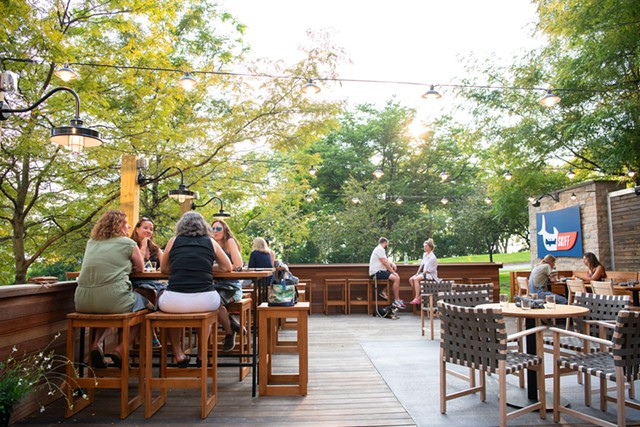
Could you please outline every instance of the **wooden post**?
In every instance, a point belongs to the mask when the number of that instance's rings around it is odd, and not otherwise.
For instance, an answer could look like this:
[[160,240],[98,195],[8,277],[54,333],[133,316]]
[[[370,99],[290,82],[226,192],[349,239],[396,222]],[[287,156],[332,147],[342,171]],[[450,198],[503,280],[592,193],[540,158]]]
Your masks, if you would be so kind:
[[140,187],[137,182],[137,157],[130,155],[125,155],[122,157],[121,178],[121,187],[120,208],[126,215],[129,223],[132,227],[137,223],[139,215],[140,199]]

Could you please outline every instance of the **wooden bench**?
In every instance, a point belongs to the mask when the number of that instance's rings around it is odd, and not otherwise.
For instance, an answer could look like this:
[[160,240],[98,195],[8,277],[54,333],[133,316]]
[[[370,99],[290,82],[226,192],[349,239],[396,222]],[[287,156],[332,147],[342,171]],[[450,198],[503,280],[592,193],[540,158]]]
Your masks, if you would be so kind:
[[[69,404],[65,406],[64,417],[69,418],[89,405],[94,401],[94,392],[96,388],[115,388],[120,389],[120,418],[124,419],[132,412],[142,405],[144,393],[144,370],[145,348],[141,345],[139,357],[139,366],[135,368],[129,367],[130,353],[130,348],[129,344],[131,333],[133,327],[142,325],[149,310],[119,314],[101,314],[71,313],[67,314],[68,325],[67,342],[67,359],[83,363],[86,358],[91,345],[87,346],[82,345],[78,356],[76,359],[76,342],[75,331],[80,330],[83,335],[85,327],[91,330],[90,337],[92,337],[95,328],[117,328],[121,330],[122,350],[122,367],[92,368],[89,376],[80,378],[74,364],[66,364],[66,382],[65,391],[66,399]],[[129,399],[129,382],[130,374],[137,377],[137,393]],[[74,397],[76,388],[86,389],[86,399]],[[140,328],[140,340],[144,343],[145,335],[144,328]],[[84,342],[82,336],[80,342]]]
[[[259,396],[292,396],[299,395],[303,396],[307,395],[308,377],[308,318],[309,302],[302,302],[290,307],[269,307],[267,303],[263,303],[257,308],[258,318],[259,378]],[[297,318],[296,340],[290,342],[291,347],[298,353],[298,373],[273,373],[273,359],[275,352],[273,334],[277,332],[277,327],[279,320],[285,318]]]
[[[172,313],[158,312],[147,315],[145,324],[146,332],[146,349],[145,418],[149,418],[159,410],[166,402],[168,388],[191,388],[200,390],[201,398],[201,418],[206,418],[217,402],[217,354],[216,350],[217,334],[217,311],[198,313]],[[168,355],[167,328],[194,328],[200,331],[197,354],[202,359],[199,367],[180,368],[167,366]],[[162,346],[160,351],[159,370],[159,376],[154,378],[152,362],[152,331],[155,327],[161,330],[160,338]],[[153,398],[153,389],[160,389],[160,395]],[[211,354],[211,363],[208,363],[208,354]],[[209,392],[209,378],[211,383]]]

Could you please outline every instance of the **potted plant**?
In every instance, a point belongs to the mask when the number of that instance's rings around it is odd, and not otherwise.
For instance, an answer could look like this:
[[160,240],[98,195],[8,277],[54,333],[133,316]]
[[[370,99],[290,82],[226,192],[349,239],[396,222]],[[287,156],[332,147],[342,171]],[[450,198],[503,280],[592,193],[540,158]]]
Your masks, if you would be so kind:
[[[64,367],[70,363],[75,364],[65,356],[57,354],[51,347],[61,334],[59,332],[44,350],[30,355],[18,355],[18,348],[14,345],[11,353],[6,360],[0,360],[0,427],[8,427],[11,414],[16,404],[32,391],[41,388],[48,388],[48,395],[53,396],[59,393],[65,397],[62,388],[66,377]],[[40,412],[45,410],[43,405]]]

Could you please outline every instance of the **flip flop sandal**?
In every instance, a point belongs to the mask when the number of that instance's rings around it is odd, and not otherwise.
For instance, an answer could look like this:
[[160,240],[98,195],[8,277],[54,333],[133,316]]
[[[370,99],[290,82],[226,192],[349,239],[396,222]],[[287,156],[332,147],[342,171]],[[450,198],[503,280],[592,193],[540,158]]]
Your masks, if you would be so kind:
[[115,367],[121,369],[122,367],[122,360],[120,355],[116,354],[111,354],[110,356]]
[[99,350],[97,350],[93,349],[95,350],[91,350],[90,354],[91,362],[91,366],[94,368],[107,368],[107,366],[103,353]]
[[185,355],[185,358],[182,360],[178,362],[176,362],[176,367],[181,368],[186,368],[189,366],[190,360],[191,359],[189,355]]

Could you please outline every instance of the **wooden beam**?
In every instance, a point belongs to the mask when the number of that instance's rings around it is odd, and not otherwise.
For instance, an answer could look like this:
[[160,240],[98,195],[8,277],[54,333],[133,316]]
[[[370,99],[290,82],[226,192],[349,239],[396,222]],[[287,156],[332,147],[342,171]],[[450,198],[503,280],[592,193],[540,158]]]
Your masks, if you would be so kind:
[[137,182],[137,157],[130,155],[125,155],[122,157],[121,178],[121,187],[120,208],[127,216],[128,221],[131,226],[137,223],[139,215],[140,197],[140,187]]

